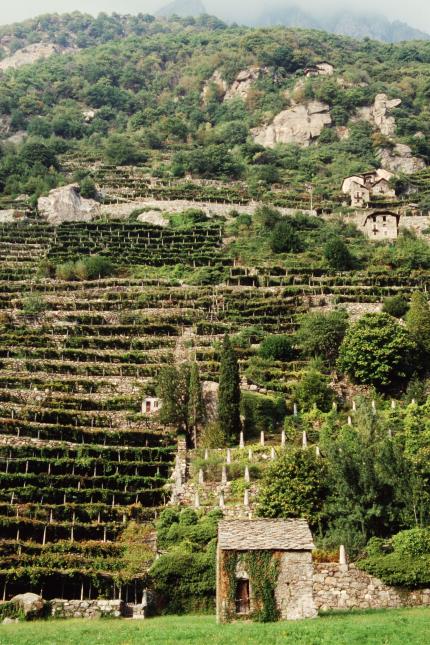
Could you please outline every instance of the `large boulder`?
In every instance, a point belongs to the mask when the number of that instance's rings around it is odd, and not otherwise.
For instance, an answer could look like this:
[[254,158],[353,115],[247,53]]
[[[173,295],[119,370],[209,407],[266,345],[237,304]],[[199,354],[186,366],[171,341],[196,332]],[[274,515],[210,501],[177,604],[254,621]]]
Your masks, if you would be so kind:
[[390,114],[391,110],[397,107],[402,103],[401,99],[392,99],[390,100],[386,94],[378,94],[375,98],[373,106],[360,108],[358,109],[357,114],[358,119],[367,121],[379,129],[382,134],[388,137],[394,136],[396,125],[395,118]]
[[396,144],[393,149],[387,148],[383,148],[379,149],[378,154],[382,167],[394,173],[402,172],[406,174],[412,174],[426,167],[424,160],[418,157],[413,156],[411,148],[407,145],[403,144]]
[[33,618],[41,615],[43,612],[45,606],[45,602],[42,597],[34,593],[29,592],[17,595],[10,600],[15,603],[24,614],[26,618]]
[[40,215],[46,219],[51,224],[58,225],[64,222],[88,222],[100,216],[100,205],[95,200],[82,198],[80,194],[78,184],[71,184],[50,191],[47,197],[40,197],[38,201],[38,208]]
[[316,101],[312,101],[307,104],[300,104],[283,111],[276,116],[271,124],[253,130],[254,141],[264,147],[273,148],[277,143],[294,144],[304,147],[308,147],[314,140],[318,138],[325,126],[330,125],[332,121],[330,114],[329,105]]

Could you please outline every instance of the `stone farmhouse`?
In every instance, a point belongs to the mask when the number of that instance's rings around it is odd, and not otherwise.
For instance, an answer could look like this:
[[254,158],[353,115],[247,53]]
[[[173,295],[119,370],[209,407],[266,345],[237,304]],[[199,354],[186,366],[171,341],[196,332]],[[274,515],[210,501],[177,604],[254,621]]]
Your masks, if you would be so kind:
[[[277,610],[281,619],[299,619],[316,617],[317,613],[313,599],[313,576],[312,553],[314,546],[312,536],[306,521],[300,519],[274,520],[259,519],[255,520],[220,520],[218,530],[217,571],[217,621],[223,622],[250,617],[261,609],[262,600],[257,593],[257,579],[265,574],[259,561],[270,561],[269,568],[274,567],[277,571],[274,591]],[[267,556],[262,558],[262,552]]]
[[373,197],[382,197],[386,199],[392,199],[396,197],[395,191],[390,185],[390,179],[394,176],[393,173],[383,169],[377,169],[377,170],[345,178],[342,185],[342,192],[350,197],[352,207],[361,208],[366,208]]
[[430,606],[430,588],[412,589],[390,586],[348,562],[344,547],[340,547],[339,562],[319,563],[312,560],[313,539],[307,521],[300,519],[242,519],[223,520],[219,521],[218,536],[216,584],[217,589],[216,606],[218,623],[239,620],[253,620],[267,603],[267,588],[273,592],[272,608],[275,612],[274,619],[293,620],[316,617],[320,612],[337,610],[396,608],[401,607]]
[[363,215],[360,228],[369,239],[377,241],[382,240],[394,240],[398,238],[400,217],[397,213],[387,210],[376,210]]

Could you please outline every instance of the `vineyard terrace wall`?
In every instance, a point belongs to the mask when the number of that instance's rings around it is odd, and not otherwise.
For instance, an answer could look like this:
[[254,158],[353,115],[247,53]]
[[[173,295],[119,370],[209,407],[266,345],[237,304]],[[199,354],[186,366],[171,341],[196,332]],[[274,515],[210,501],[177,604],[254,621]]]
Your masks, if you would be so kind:
[[403,607],[430,606],[430,589],[420,589],[412,590],[386,585],[380,580],[365,572],[361,571],[353,564],[323,563],[315,563],[313,581],[313,599],[318,612],[333,610],[370,609],[396,608]]

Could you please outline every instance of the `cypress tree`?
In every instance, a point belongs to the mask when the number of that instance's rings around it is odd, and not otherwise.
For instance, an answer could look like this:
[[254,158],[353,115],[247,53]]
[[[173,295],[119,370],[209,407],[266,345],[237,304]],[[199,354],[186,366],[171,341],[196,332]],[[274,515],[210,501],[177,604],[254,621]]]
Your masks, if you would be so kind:
[[191,430],[192,428],[194,447],[197,447],[197,430],[199,425],[204,422],[205,414],[204,404],[199,372],[198,365],[195,361],[191,366],[189,384],[188,416],[188,425]]
[[228,442],[237,438],[241,428],[240,413],[240,378],[238,361],[229,337],[225,335],[222,348],[219,378],[219,390],[218,415],[220,427]]
[[407,328],[417,344],[426,354],[430,354],[430,310],[428,301],[426,295],[418,290],[412,293],[410,308],[406,317]]

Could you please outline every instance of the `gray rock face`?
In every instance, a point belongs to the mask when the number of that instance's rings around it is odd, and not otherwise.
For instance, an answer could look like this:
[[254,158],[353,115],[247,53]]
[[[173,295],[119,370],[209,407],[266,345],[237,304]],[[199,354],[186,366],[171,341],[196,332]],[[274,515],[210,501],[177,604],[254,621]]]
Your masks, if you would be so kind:
[[45,602],[42,597],[34,593],[28,592],[29,593],[20,594],[13,597],[12,601],[18,604],[20,608],[26,616],[30,614],[34,616],[38,615],[42,612],[45,605]]
[[271,148],[279,143],[290,144],[296,144],[302,147],[308,147],[313,140],[317,139],[326,125],[330,125],[332,122],[328,105],[317,101],[312,101],[305,105],[301,104],[283,111],[276,116],[271,124],[258,128],[254,129],[253,133],[255,142],[266,147]]
[[156,210],[151,210],[140,214],[137,218],[138,221],[148,224],[162,227],[166,227],[169,225],[169,221],[167,217],[161,212]]
[[240,72],[231,86],[225,94],[224,101],[227,101],[235,98],[239,98],[245,101],[248,97],[250,91],[254,82],[259,79],[261,75],[265,72],[265,69],[257,66],[253,66]]
[[42,58],[46,58],[60,50],[53,43],[34,43],[18,50],[13,54],[0,61],[0,70],[4,71],[8,69],[15,69],[23,65],[32,63]]
[[4,210],[0,210],[0,224],[8,223],[12,223],[25,217],[25,214],[21,211],[13,209],[8,209]]
[[100,205],[95,200],[81,198],[79,191],[79,186],[76,184],[71,184],[50,191],[47,197],[40,197],[38,201],[38,209],[40,214],[51,224],[58,225],[64,222],[89,222],[100,215]]
[[208,81],[205,82],[201,95],[201,99],[205,105],[208,101],[209,96],[212,89],[215,88],[220,97],[224,97],[226,93],[228,88],[228,84],[222,77],[221,73],[217,69]]
[[396,127],[395,118],[389,114],[391,110],[397,107],[401,104],[401,99],[388,99],[387,94],[378,94],[375,98],[374,105],[370,107],[366,107],[360,108],[357,112],[358,119],[367,121],[378,128],[382,134],[389,137],[394,135]]
[[378,154],[383,168],[394,173],[402,172],[406,174],[412,174],[426,167],[424,160],[418,157],[413,156],[412,152],[410,147],[404,144],[397,144],[392,150],[387,148],[381,148]]

